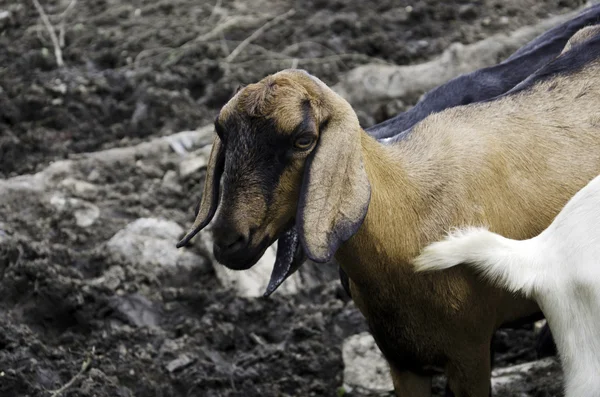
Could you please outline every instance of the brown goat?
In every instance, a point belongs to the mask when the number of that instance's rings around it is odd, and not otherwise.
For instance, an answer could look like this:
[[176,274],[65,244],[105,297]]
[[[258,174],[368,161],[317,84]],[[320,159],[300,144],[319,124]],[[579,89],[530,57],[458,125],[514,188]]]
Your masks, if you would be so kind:
[[319,80],[300,70],[285,70],[241,89],[222,109],[215,123],[217,131],[199,214],[185,242],[212,219],[220,200],[220,209],[213,226],[216,260],[235,270],[250,268],[270,244],[295,224],[308,257],[317,262],[329,261],[333,256],[349,276],[352,298],[367,319],[378,345],[389,362],[397,396],[428,396],[431,392],[431,377],[437,367],[445,369],[451,390],[458,396],[487,396],[490,388],[490,343],[493,332],[500,325],[540,310],[533,302],[492,287],[463,266],[429,274],[415,274],[410,262],[426,244],[441,238],[452,226],[485,225],[492,231],[513,239],[531,238],[546,228],[567,201],[600,172],[600,65],[595,54],[600,54],[600,38],[596,37],[569,50],[506,95],[488,102],[453,108],[431,116],[415,126],[406,139],[389,145],[380,144],[362,130],[350,105]]

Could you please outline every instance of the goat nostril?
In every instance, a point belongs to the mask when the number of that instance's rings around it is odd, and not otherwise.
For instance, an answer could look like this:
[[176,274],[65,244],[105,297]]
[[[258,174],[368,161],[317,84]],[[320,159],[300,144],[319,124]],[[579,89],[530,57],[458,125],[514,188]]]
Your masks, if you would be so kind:
[[226,245],[226,249],[230,251],[234,251],[243,248],[246,244],[246,240],[245,236],[241,235],[238,235],[237,238],[231,239],[234,240]]
[[240,234],[233,234],[222,240],[215,243],[215,247],[219,253],[224,253],[226,252],[231,253],[239,250],[245,247],[248,243],[248,239],[244,235]]

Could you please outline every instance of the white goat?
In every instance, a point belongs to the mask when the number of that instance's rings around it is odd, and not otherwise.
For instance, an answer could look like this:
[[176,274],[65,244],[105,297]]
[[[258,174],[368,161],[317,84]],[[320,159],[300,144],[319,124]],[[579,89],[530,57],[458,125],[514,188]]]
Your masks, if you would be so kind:
[[566,205],[547,229],[534,238],[520,241],[508,239],[483,228],[469,228],[456,230],[443,240],[430,244],[413,262],[417,271],[446,269],[465,262],[483,274],[485,278],[509,290],[522,293],[536,300],[544,313],[555,339],[563,365],[567,397],[600,397],[600,175],[576,194]]

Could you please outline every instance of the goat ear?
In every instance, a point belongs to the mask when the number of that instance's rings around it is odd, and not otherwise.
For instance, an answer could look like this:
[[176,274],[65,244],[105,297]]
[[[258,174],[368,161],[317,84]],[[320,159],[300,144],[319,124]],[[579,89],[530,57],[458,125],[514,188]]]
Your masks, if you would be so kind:
[[317,145],[306,161],[297,214],[297,227],[301,241],[307,255],[311,260],[321,263],[331,260],[341,243],[346,241],[356,233],[365,218],[370,200],[370,184],[362,161],[361,138],[357,122],[346,122],[331,117],[321,128]]
[[185,245],[212,220],[218,206],[220,180],[224,169],[225,157],[225,153],[220,139],[217,135],[214,140],[208,163],[206,176],[202,199],[194,222],[190,230],[177,245],[178,248]]

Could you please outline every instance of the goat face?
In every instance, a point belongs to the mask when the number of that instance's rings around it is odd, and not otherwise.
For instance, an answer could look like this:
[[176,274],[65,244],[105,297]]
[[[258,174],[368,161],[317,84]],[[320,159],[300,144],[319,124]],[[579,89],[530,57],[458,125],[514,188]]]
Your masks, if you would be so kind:
[[370,196],[370,189],[361,158],[359,124],[350,106],[319,80],[300,70],[285,70],[243,88],[222,108],[215,122],[216,136],[210,157],[203,197],[197,217],[192,229],[179,245],[185,244],[215,216],[213,224],[214,253],[217,260],[231,269],[247,269],[256,263],[268,246],[295,225],[308,258],[321,262],[329,260],[339,245],[354,234],[364,219]]

